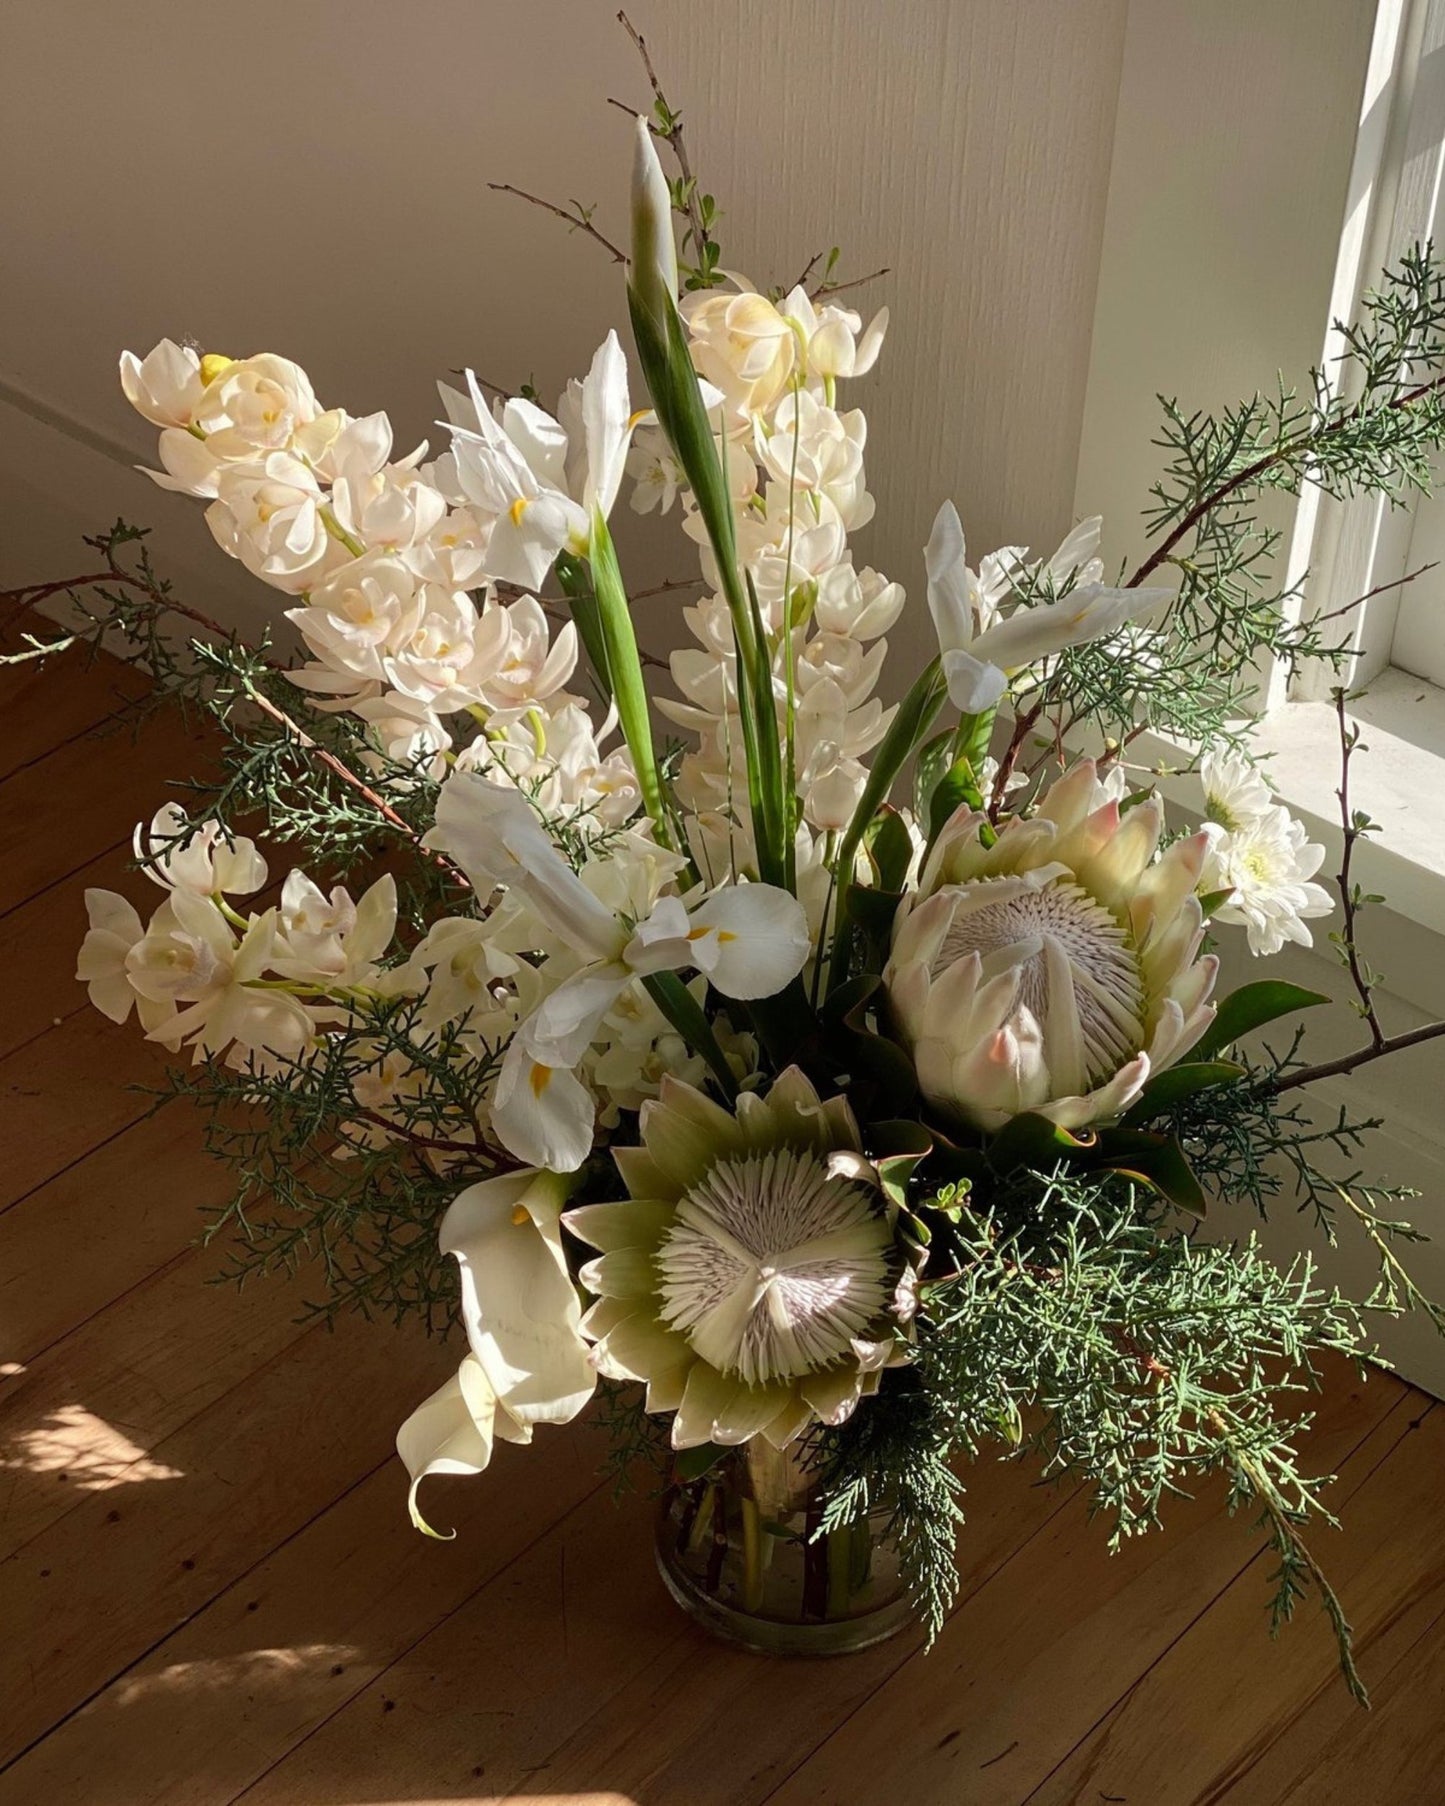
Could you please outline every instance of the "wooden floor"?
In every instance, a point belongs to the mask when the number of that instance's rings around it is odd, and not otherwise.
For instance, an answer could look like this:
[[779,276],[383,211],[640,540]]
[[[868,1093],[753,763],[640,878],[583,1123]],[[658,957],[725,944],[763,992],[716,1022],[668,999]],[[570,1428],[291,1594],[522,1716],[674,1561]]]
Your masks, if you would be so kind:
[[115,671],[75,671],[0,673],[0,1100],[0,1806],[200,1806],[243,1799],[254,1806],[519,1800],[586,1806],[885,1806],[1100,1802],[1402,1806],[1445,1801],[1445,1410],[1390,1378],[1340,1379],[1312,1436],[1312,1461],[1341,1475],[1334,1496],[1348,1527],[1316,1541],[1354,1619],[1374,1714],[1355,1709],[1336,1677],[1330,1638],[1314,1606],[1273,1646],[1266,1631],[1267,1561],[1215,1492],[1174,1512],[1172,1531],[1111,1559],[1080,1495],[992,1463],[971,1475],[960,1606],[931,1656],[906,1639],[847,1660],[777,1665],[714,1645],[675,1612],[652,1571],[647,1503],[614,1505],[597,1472],[602,1438],[585,1425],[540,1434],[531,1451],[504,1446],[485,1481],[435,1481],[429,1511],[461,1532],[447,1545],[409,1529],[393,1428],[457,1357],[412,1335],[349,1321],[334,1334],[296,1322],[306,1287],[207,1288],[217,1257],[194,1247],[199,1208],[224,1192],[178,1107],[151,1117],[127,1085],[155,1070],[140,1038],[91,1012],[72,976],[87,883],[146,890],[125,868],[129,830],[204,753],[175,722],[156,720],[137,742],[91,733],[121,700]]

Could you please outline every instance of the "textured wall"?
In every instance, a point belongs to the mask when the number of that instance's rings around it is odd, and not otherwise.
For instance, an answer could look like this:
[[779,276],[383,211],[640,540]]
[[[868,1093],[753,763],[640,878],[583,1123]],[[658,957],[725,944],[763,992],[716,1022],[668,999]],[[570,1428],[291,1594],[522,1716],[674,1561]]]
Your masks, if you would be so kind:
[[[598,205],[598,223],[624,237],[629,124],[605,99],[646,100],[642,73],[607,0],[307,0],[252,0],[228,9],[191,0],[58,0],[6,15],[5,187],[0,219],[8,266],[0,328],[2,378],[71,429],[62,433],[4,409],[6,520],[0,579],[53,575],[77,535],[122,510],[156,526],[161,557],[195,567],[211,601],[258,591],[210,555],[193,510],[125,473],[148,436],[118,395],[115,354],[183,334],[218,350],[285,350],[310,368],[321,394],[358,412],[386,405],[403,439],[431,429],[434,376],[466,360],[500,383],[534,376],[546,394],[584,363],[609,323],[626,324],[619,275],[595,246],[485,184],[491,179]],[[928,520],[945,491],[956,494],[975,545],[1058,532],[1070,516],[1126,7],[1120,0],[725,0],[708,6],[633,0],[672,95],[691,115],[695,158],[725,210],[724,254],[763,282],[795,274],[811,252],[841,240],[848,273],[893,266],[859,305],[891,304],[894,324],[880,372],[858,391],[872,418],[870,460],[880,510],[859,551],[913,587]],[[690,570],[685,546],[649,558],[652,573]],[[113,446],[118,461],[76,446],[74,432]]]

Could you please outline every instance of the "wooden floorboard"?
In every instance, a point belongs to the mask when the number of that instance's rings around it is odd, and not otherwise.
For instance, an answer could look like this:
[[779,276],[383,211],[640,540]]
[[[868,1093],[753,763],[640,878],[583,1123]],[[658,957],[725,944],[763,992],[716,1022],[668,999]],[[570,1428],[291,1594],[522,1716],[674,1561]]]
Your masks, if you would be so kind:
[[223,1257],[196,1239],[227,1190],[183,1105],[158,1112],[128,1088],[159,1072],[156,1051],[92,1013],[72,975],[89,883],[156,900],[128,863],[129,833],[210,750],[207,740],[159,718],[135,740],[103,730],[135,684],[114,666],[0,670],[8,734],[0,771],[0,951],[13,993],[0,1027],[0,1104],[7,1128],[0,1197],[0,1759],[0,1806],[226,1806],[361,1806],[430,1801],[578,1806],[1016,1806],[1112,1801],[1149,1806],[1445,1806],[1445,1411],[1386,1375],[1337,1375],[1307,1444],[1307,1460],[1340,1474],[1333,1497],[1346,1527],[1315,1538],[1353,1618],[1375,1712],[1358,1712],[1337,1680],[1328,1631],[1312,1599],[1274,1645],[1266,1635],[1267,1558],[1213,1486],[1171,1512],[1169,1530],[1109,1556],[1082,1494],[996,1461],[970,1473],[959,1605],[931,1653],[910,1636],[844,1661],[774,1664],[713,1643],[676,1612],[653,1573],[647,1500],[614,1502],[597,1473],[603,1438],[587,1421],[501,1452],[485,1482],[436,1481],[430,1509],[460,1535],[441,1545],[411,1530],[391,1441],[397,1420],[454,1363],[455,1351],[385,1326],[347,1320],[334,1333],[303,1318],[307,1279],[235,1289],[208,1286]]

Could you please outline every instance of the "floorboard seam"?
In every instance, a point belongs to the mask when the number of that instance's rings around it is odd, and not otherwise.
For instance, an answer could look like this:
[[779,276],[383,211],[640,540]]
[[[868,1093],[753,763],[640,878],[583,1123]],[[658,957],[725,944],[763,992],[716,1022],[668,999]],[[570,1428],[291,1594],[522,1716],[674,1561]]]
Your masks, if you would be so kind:
[[[1028,1806],[1139,1688],[1151,1673],[1189,1634],[1251,1567],[1264,1560],[1269,1552],[1267,1547],[1256,1548],[1228,1580],[1130,1683],[1083,1733],[1065,1754],[1017,1805]],[[1342,1474],[1353,1456],[1411,1402],[1413,1391],[1401,1382],[1401,1395],[1379,1420],[1347,1452],[1335,1471]],[[1417,1425],[1408,1422],[1391,1441],[1381,1458],[1369,1467],[1350,1490],[1350,1496],[1369,1480],[1381,1464]],[[1428,1401],[1425,1416],[1434,1401]]]

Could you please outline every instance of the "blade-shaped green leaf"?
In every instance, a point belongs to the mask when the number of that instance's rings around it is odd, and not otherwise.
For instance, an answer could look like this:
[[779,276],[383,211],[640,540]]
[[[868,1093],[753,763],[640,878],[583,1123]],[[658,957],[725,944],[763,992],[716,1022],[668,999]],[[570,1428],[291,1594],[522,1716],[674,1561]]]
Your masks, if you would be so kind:
[[598,605],[586,563],[567,551],[558,556],[554,567],[560,584],[569,601],[570,612],[595,673],[604,703],[611,702],[612,686]]
[[1086,1170],[1115,1172],[1147,1182],[1178,1209],[1201,1218],[1207,1213],[1207,1198],[1177,1139],[1123,1128],[1101,1131],[1095,1148],[1082,1163]]
[[682,980],[674,972],[660,972],[644,976],[643,984],[660,1009],[695,1053],[706,1062],[727,1101],[732,1104],[737,1098],[737,1084],[704,1011]]
[[[876,752],[865,788],[840,846],[835,867],[842,885],[850,880],[856,855],[866,830],[881,804],[885,801],[904,763],[923,739],[947,696],[939,658],[933,660],[910,688]],[[831,949],[828,979],[830,989],[842,982],[846,972],[850,937],[840,923]]]
[[879,889],[890,892],[901,892],[913,854],[913,844],[903,817],[895,810],[885,808],[873,821],[866,837],[867,850],[877,872]]
[[618,717],[638,779],[643,805],[660,839],[667,839],[668,826],[652,734],[648,699],[630,609],[611,537],[600,510],[594,509],[590,539],[589,562],[605,659]]

